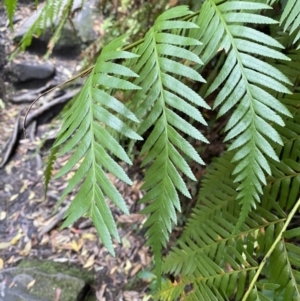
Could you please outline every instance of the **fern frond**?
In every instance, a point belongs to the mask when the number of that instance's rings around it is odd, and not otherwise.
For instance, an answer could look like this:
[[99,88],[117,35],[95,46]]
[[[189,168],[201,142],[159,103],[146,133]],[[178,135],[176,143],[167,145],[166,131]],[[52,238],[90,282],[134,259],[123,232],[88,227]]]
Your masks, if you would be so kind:
[[151,203],[141,212],[150,216],[144,226],[149,227],[147,232],[148,244],[152,246],[156,263],[157,275],[160,275],[161,255],[162,248],[166,245],[172,228],[172,224],[177,222],[176,211],[181,209],[177,190],[189,198],[190,194],[179,172],[190,178],[196,180],[184,156],[191,158],[200,164],[205,164],[196,151],[180,132],[203,142],[208,142],[198,129],[183,119],[177,112],[181,112],[206,126],[205,121],[197,107],[210,108],[202,98],[184,83],[185,78],[203,82],[203,78],[195,71],[184,63],[189,62],[202,63],[198,56],[187,50],[187,46],[201,44],[197,40],[180,35],[180,30],[198,27],[194,23],[177,19],[187,16],[191,13],[186,6],[180,6],[167,11],[159,16],[154,25],[146,35],[143,43],[139,47],[136,52],[140,57],[134,63],[133,70],[141,76],[133,82],[143,88],[132,97],[130,106],[138,118],[143,121],[137,130],[138,134],[143,135],[149,128],[153,128],[141,151],[141,155],[145,155],[142,166],[151,163],[151,167],[147,170],[142,188],[147,191],[145,195],[139,202],[144,203]]
[[[288,28],[290,28],[289,33],[291,34],[296,31],[296,36],[293,42],[294,43],[295,43],[299,40],[300,36],[300,2],[296,0],[288,0],[286,4],[283,12],[281,16],[280,23],[283,24],[284,22],[284,31],[287,31]],[[298,46],[298,50],[299,48],[300,46]]]
[[128,214],[125,202],[120,194],[107,177],[104,170],[108,171],[126,183],[131,185],[131,181],[123,170],[107,152],[108,151],[127,163],[131,164],[130,160],[122,147],[110,134],[108,130],[112,128],[121,134],[132,139],[143,139],[126,124],[110,111],[118,112],[131,121],[139,122],[134,114],[113,96],[108,93],[113,88],[125,90],[140,89],[125,78],[138,76],[129,69],[115,63],[114,59],[132,58],[137,56],[129,52],[120,50],[125,43],[123,36],[114,40],[103,49],[92,72],[81,91],[76,97],[72,107],[63,117],[64,121],[53,148],[61,147],[58,156],[71,152],[72,156],[55,177],[59,177],[68,172],[77,164],[78,168],[68,184],[62,195],[62,199],[76,187],[80,187],[78,192],[67,211],[65,220],[62,227],[66,227],[85,214],[90,217],[94,224],[102,241],[112,255],[114,253],[111,236],[115,237],[119,242],[119,237],[113,217],[104,197],[108,197],[119,209]]
[[[200,191],[197,205],[193,212],[181,237],[166,259],[163,265],[163,272],[182,276],[177,282],[164,285],[158,295],[169,296],[181,295],[182,300],[226,300],[230,298],[237,300],[244,300],[244,294],[258,271],[261,276],[256,280],[247,300],[298,300],[300,296],[300,278],[298,274],[299,264],[296,259],[300,251],[290,240],[299,238],[300,233],[297,226],[281,233],[284,228],[289,223],[287,213],[296,207],[299,198],[300,176],[299,153],[300,137],[300,129],[299,125],[300,117],[299,107],[296,102],[290,100],[290,94],[280,99],[283,104],[294,104],[288,107],[294,116],[294,120],[286,117],[286,128],[276,126],[281,135],[284,145],[275,147],[275,152],[281,160],[280,164],[272,159],[269,163],[273,174],[267,178],[267,184],[263,190],[263,195],[257,208],[249,214],[238,233],[232,234],[239,217],[239,208],[234,204],[238,193],[237,188],[239,184],[235,182],[232,173],[236,166],[231,159],[235,156],[235,152],[229,152],[215,162],[203,181],[203,185]],[[176,294],[178,286],[186,292]],[[264,268],[261,272],[259,267],[266,262]],[[281,241],[274,245],[275,240],[279,237]],[[211,298],[207,297],[209,292],[213,294]],[[167,299],[162,300],[177,300],[172,298]],[[270,257],[267,253],[272,250]],[[223,295],[217,297],[217,293]]]
[[[257,300],[257,291],[255,286],[259,286],[257,281],[266,264],[266,262],[269,258],[268,276],[271,286],[274,282],[273,288],[273,292],[267,295],[272,296],[272,300],[280,299],[287,300],[298,300],[300,296],[299,284],[300,277],[297,277],[296,269],[299,267],[299,263],[292,262],[295,256],[290,257],[287,251],[284,253],[284,248],[289,245],[288,243],[284,244],[284,236],[288,238],[299,237],[300,232],[298,228],[286,231],[296,213],[299,209],[300,203],[300,198],[294,205],[279,233],[277,232],[274,238],[271,246],[265,255],[242,300]],[[294,247],[292,244],[292,252],[299,253],[300,248]],[[264,284],[262,284],[262,288],[265,289]],[[292,265],[297,268],[292,269]],[[248,296],[252,296],[249,299]]]
[[[261,263],[259,259],[266,254],[273,244],[276,237],[282,229],[284,218],[280,219],[262,207],[258,207],[256,213],[252,212],[238,235],[231,235],[234,227],[233,221],[237,221],[239,212],[234,209],[234,198],[229,197],[224,202],[224,197],[229,189],[228,184],[222,179],[224,186],[211,197],[206,194],[201,199],[205,203],[196,209],[188,227],[189,235],[185,232],[185,238],[178,242],[179,247],[173,249],[163,266],[164,271],[173,274],[181,274],[182,279],[175,284],[170,285],[166,292],[164,287],[157,295],[173,296],[179,285],[185,293],[181,293],[182,300],[227,300],[232,297],[236,300],[243,300],[247,284],[251,282]],[[258,296],[264,300],[265,294],[270,292],[264,291],[273,287],[273,297],[269,300],[277,300],[275,288],[283,290],[286,296],[300,296],[296,285],[300,284],[297,273],[298,264],[293,262],[293,269],[289,269],[287,261],[294,260],[298,250],[292,257],[282,251],[281,243],[273,252],[269,262],[267,268],[261,276],[265,278],[265,282],[255,282],[256,292],[252,291],[248,300],[258,300]],[[292,298],[282,300],[297,300]],[[283,259],[279,261],[279,257],[284,257]],[[164,300],[177,300],[171,298]],[[286,277],[281,277],[283,272]],[[205,192],[201,190],[202,196]],[[287,282],[292,282],[288,286]],[[221,167],[220,174],[222,176]]]
[[[233,112],[225,128],[226,134],[225,141],[235,139],[231,145],[229,150],[240,149],[232,159],[236,164],[233,174],[238,185],[238,192],[237,199],[241,205],[241,216],[236,228],[240,227],[252,207],[255,208],[262,192],[262,185],[266,184],[266,174],[271,174],[271,170],[268,162],[270,158],[279,161],[270,143],[272,141],[282,146],[281,137],[269,122],[283,126],[284,124],[281,114],[291,116],[287,109],[269,93],[269,89],[284,93],[290,93],[285,85],[291,83],[285,75],[270,64],[263,61],[262,57],[280,60],[288,60],[290,59],[275,48],[282,47],[277,41],[253,28],[246,26],[242,22],[249,24],[272,24],[277,22],[269,18],[258,14],[254,10],[269,9],[268,5],[260,3],[245,1],[227,1],[217,5],[218,1],[209,0],[205,3],[200,13],[197,24],[200,28],[200,33],[192,33],[203,41],[203,45],[199,46],[198,51],[206,61],[219,49],[223,49],[228,54],[225,62],[218,75],[207,91],[207,95],[221,88],[215,101],[214,108],[219,107],[218,117],[233,109]],[[243,12],[237,11],[243,6]]]
[[7,12],[8,17],[9,21],[11,27],[13,27],[13,18],[16,8],[18,1],[19,0],[4,0],[4,6]]
[[[39,14],[36,20],[28,30],[25,34],[20,42],[20,46],[21,50],[24,50],[31,44],[33,36],[38,36],[42,35],[49,26],[49,25],[53,25],[56,29],[49,43],[49,49],[47,53],[47,57],[50,54],[55,44],[59,38],[63,27],[69,16],[72,9],[73,4],[74,0],[68,0],[66,1],[62,0],[50,1],[52,0],[47,0],[44,5]],[[57,17],[58,21],[59,19],[58,24],[54,24],[54,21]]]
[[45,55],[46,60],[52,52],[55,45],[58,41],[61,35],[63,28],[63,27],[68,19],[73,5],[74,0],[69,0],[63,8],[62,6],[62,12],[57,11],[57,7],[55,12],[53,9],[52,13],[51,20],[53,20],[53,18],[57,12],[61,13],[61,17],[60,17],[57,25],[55,26],[56,28],[47,46],[48,49],[46,54]]
[[[223,158],[218,160],[214,169],[208,175],[200,192],[198,205],[188,223],[186,230],[178,243],[178,247],[174,248],[165,261],[163,267],[164,272],[181,275],[181,279],[169,289],[171,295],[178,285],[184,286],[186,293],[181,295],[182,300],[227,300],[233,297],[237,301],[242,299],[246,284],[250,282],[258,267],[257,260],[264,250],[269,247],[272,242],[272,235],[268,240],[266,235],[278,231],[282,221],[266,210],[261,210],[261,214],[265,214],[264,218],[259,214],[252,212],[246,219],[238,234],[232,234],[239,216],[239,209],[235,203],[237,184],[233,182],[232,172],[235,164],[229,163],[234,154],[228,154]],[[261,242],[257,248],[257,239]]]

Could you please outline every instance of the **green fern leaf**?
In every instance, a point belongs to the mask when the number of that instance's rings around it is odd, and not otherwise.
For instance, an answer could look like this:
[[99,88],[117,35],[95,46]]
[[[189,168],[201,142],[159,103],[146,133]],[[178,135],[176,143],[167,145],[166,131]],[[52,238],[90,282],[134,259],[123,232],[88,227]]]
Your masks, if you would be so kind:
[[[287,31],[288,28],[290,28],[289,31],[290,34],[294,33],[297,30],[296,36],[293,42],[294,43],[296,43],[300,38],[300,5],[299,1],[295,0],[288,0],[281,16],[280,23],[283,24],[284,22],[284,31]],[[299,45],[297,49],[299,49]]]
[[[233,112],[225,128],[226,134],[225,141],[235,139],[229,149],[233,150],[239,148],[233,159],[236,165],[234,170],[235,180],[239,184],[237,188],[239,192],[237,198],[242,206],[240,219],[236,227],[239,228],[252,208],[256,206],[262,192],[262,185],[266,185],[266,178],[265,173],[270,174],[269,158],[279,160],[269,141],[270,140],[282,145],[282,140],[279,134],[267,121],[284,127],[284,123],[280,114],[291,115],[285,107],[269,93],[269,89],[284,93],[290,93],[284,84],[291,84],[288,78],[281,72],[270,64],[263,61],[261,57],[266,57],[278,60],[289,60],[289,58],[274,48],[281,47],[277,41],[269,37],[265,39],[265,35],[256,30],[245,25],[241,25],[241,22],[257,24],[272,24],[276,22],[269,18],[260,15],[250,10],[268,9],[267,5],[259,3],[242,1],[227,1],[219,5],[207,0],[203,6],[197,23],[201,32],[192,34],[203,41],[203,45],[199,46],[198,53],[205,59],[209,59],[217,50],[223,47],[228,54],[224,64],[219,73],[209,88],[206,94],[210,94],[223,85],[215,101],[214,108],[221,107],[218,116],[225,114],[229,110],[233,108]],[[236,10],[243,5],[243,13]],[[212,36],[215,41],[210,41]]]
[[138,76],[126,67],[114,63],[113,59],[132,58],[137,55],[121,50],[125,43],[125,38],[121,37],[114,40],[103,49],[92,72],[81,91],[76,97],[72,108],[64,116],[64,121],[54,145],[54,150],[60,148],[59,157],[71,151],[72,155],[68,161],[55,176],[60,177],[70,171],[77,165],[79,166],[63,193],[59,203],[63,200],[65,196],[78,186],[79,190],[67,211],[62,227],[68,226],[85,214],[91,218],[103,243],[112,255],[114,253],[111,236],[120,241],[113,217],[107,204],[105,198],[109,198],[114,204],[124,212],[129,212],[121,195],[107,177],[104,170],[109,172],[126,183],[130,185],[131,181],[123,170],[107,152],[109,151],[125,162],[132,164],[123,148],[109,133],[108,128],[112,128],[121,134],[133,139],[143,139],[134,132],[126,123],[114,115],[111,111],[121,114],[129,120],[139,122],[134,114],[113,96],[109,94],[112,87],[118,87],[125,90],[130,89],[139,89],[139,87],[133,84],[125,78]]
[[[55,14],[61,14],[61,17],[60,17],[57,25],[55,25],[55,30],[48,44],[48,49],[46,54],[45,55],[46,60],[50,55],[52,52],[55,45],[58,41],[60,39],[63,28],[63,27],[68,19],[71,11],[72,11],[72,8],[74,0],[70,0],[62,4],[62,9],[61,11],[57,10],[57,6],[55,11],[54,8],[51,12],[50,21],[53,23],[54,18],[58,16]],[[45,22],[43,26],[46,26]]]
[[7,12],[8,17],[9,21],[11,27],[13,27],[13,18],[16,8],[18,1],[19,0],[4,0],[4,6]]
[[[46,1],[46,2],[37,19],[36,20],[28,30],[21,40],[20,45],[21,50],[25,50],[31,43],[34,35],[40,36],[44,31],[47,27],[48,24],[52,24],[55,16],[57,16],[59,11],[63,11],[63,6],[64,2],[63,0],[60,0],[56,1]],[[71,0],[68,0],[68,4]]]
[[[236,192],[234,183],[230,177],[230,173],[234,165],[228,171],[228,156],[218,161],[217,169],[212,171],[208,176],[205,186],[200,193],[199,203],[188,223],[186,230],[178,243],[178,247],[174,248],[164,263],[163,271],[177,275],[180,273],[182,278],[175,284],[170,285],[169,290],[162,290],[157,294],[173,296],[180,286],[182,300],[226,300],[230,298],[237,300],[242,300],[246,283],[252,279],[259,265],[257,259],[268,251],[274,242],[276,235],[282,228],[283,224],[276,216],[262,206],[248,217],[239,234],[233,235],[234,222],[238,220],[239,210],[235,209],[234,201]],[[284,272],[285,277],[281,277],[284,269],[288,266],[287,260],[291,260],[293,266],[296,272],[299,263],[293,263],[299,251],[296,247],[296,254],[289,255],[281,249],[272,253],[267,271],[260,277],[265,277],[276,288],[284,288],[284,296],[293,296],[292,300],[297,294],[297,288],[293,285],[287,285],[288,282],[299,281],[294,271],[288,270]],[[257,300],[257,295],[264,300],[264,293],[268,286],[257,283],[258,290],[252,291],[248,300]],[[182,291],[192,283],[194,289],[185,295]],[[291,231],[286,233],[286,237],[297,235],[299,231]],[[211,180],[215,180],[215,190],[211,190]],[[277,300],[274,295],[270,300]],[[206,298],[208,293],[211,298]],[[254,244],[259,245],[257,249]],[[263,232],[259,231],[263,227]]]
[[[232,160],[235,152],[228,152],[216,161],[206,175],[201,188],[197,205],[188,221],[182,236],[163,263],[163,272],[176,275],[177,282],[164,285],[157,295],[164,300],[175,300],[175,296],[184,300],[245,300],[245,292],[258,270],[261,264],[267,263],[261,271],[258,280],[254,283],[247,300],[296,300],[300,298],[299,287],[300,279],[298,274],[300,247],[290,242],[299,238],[300,230],[296,226],[282,232],[288,218],[286,213],[296,209],[299,197],[300,179],[299,149],[300,141],[300,114],[299,107],[294,99],[299,99],[299,90],[293,95],[285,95],[279,100],[293,112],[294,118],[284,117],[286,126],[275,125],[285,145],[273,147],[281,162],[268,160],[272,175],[267,177],[267,184],[264,188],[260,203],[247,217],[239,232],[234,234],[233,230],[238,221],[240,212],[235,203],[238,192],[237,188],[239,184],[235,182],[234,171],[236,167]],[[273,245],[281,232],[282,236],[278,244]],[[269,256],[262,260],[272,247],[273,251]],[[190,285],[194,286],[193,290],[189,290]],[[263,156],[259,155],[263,161]]]
[[[197,107],[210,108],[202,98],[184,83],[184,77],[203,82],[203,78],[184,62],[193,62],[197,64],[203,64],[198,56],[185,48],[201,44],[197,40],[180,35],[180,30],[198,28],[194,23],[187,21],[181,21],[177,19],[186,16],[191,13],[186,6],[179,6],[164,13],[158,17],[154,25],[146,35],[144,42],[136,51],[140,57],[133,63],[133,71],[141,75],[133,82],[143,88],[132,97],[130,105],[139,119],[143,121],[137,131],[141,135],[151,127],[153,128],[141,151],[141,155],[145,155],[142,165],[152,164],[146,172],[142,189],[146,189],[146,194],[139,202],[144,203],[151,203],[141,212],[150,215],[144,227],[149,227],[147,232],[148,244],[153,248],[158,278],[160,276],[161,254],[162,248],[166,245],[172,228],[172,224],[177,222],[176,211],[181,209],[177,190],[190,198],[190,194],[179,172],[183,172],[189,179],[196,180],[183,156],[183,154],[199,163],[205,164],[194,148],[179,132],[184,133],[194,138],[207,143],[207,139],[200,133],[198,129],[179,116],[173,109],[183,112],[200,123],[207,125]],[[172,34],[166,31],[172,29]]]
[[[53,28],[55,28],[54,32],[48,44],[48,50],[45,56],[47,58],[51,53],[56,43],[59,39],[61,35],[62,29],[71,13],[74,0],[66,0],[68,1],[60,0],[51,1],[53,0],[47,0],[39,13],[38,17],[28,30],[21,40],[18,48],[13,54],[15,56],[19,49],[24,50],[30,45],[34,36],[38,36],[42,35],[49,26],[49,25],[53,25]],[[14,3],[16,3],[16,0],[10,1],[11,0],[6,0],[10,6]],[[55,24],[54,23],[55,20],[59,20]],[[38,2],[36,0],[36,5]]]

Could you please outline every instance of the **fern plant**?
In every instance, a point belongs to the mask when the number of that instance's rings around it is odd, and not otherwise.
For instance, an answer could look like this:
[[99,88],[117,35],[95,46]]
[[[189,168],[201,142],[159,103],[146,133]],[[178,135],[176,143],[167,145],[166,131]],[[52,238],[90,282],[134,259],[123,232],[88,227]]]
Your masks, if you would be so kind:
[[[288,1],[282,14],[280,20],[281,24],[284,24],[284,31],[289,30],[290,35],[291,34],[296,33],[293,43],[296,43],[300,38],[299,25],[300,27],[300,6],[299,1],[293,0],[295,1]],[[297,48],[298,50],[299,48],[299,44]]]
[[[77,170],[63,193],[60,202],[77,186],[78,191],[67,212],[63,226],[68,226],[84,214],[93,221],[103,243],[113,255],[112,237],[119,241],[117,229],[106,201],[108,199],[124,212],[128,213],[124,200],[106,176],[107,170],[129,185],[130,180],[118,163],[119,159],[131,165],[131,160],[122,145],[122,135],[132,141],[131,146],[138,140],[145,140],[139,155],[146,170],[142,189],[146,192],[140,202],[145,204],[144,214],[148,216],[145,225],[148,244],[153,250],[158,280],[157,299],[170,300],[300,300],[299,248],[296,242],[300,232],[293,220],[299,209],[299,152],[300,118],[298,101],[300,94],[298,85],[300,55],[296,45],[299,41],[300,10],[299,1],[288,0],[285,6],[277,0],[238,1],[230,0],[205,0],[197,12],[190,11],[187,6],[178,6],[165,12],[158,17],[143,39],[127,46],[125,36],[115,39],[103,48],[94,66],[88,70],[86,83],[64,116],[62,126],[52,149],[46,172],[46,185],[50,180],[54,159],[69,152],[71,158],[55,177],[60,177],[76,166]],[[169,240],[169,235],[180,211],[180,198],[191,196],[184,179],[196,180],[188,164],[191,158],[197,164],[204,164],[192,141],[209,142],[199,130],[199,124],[208,126],[200,110],[209,110],[207,95],[214,99],[213,109],[227,118],[224,130],[227,150],[214,164],[203,180],[197,205],[177,243],[163,261],[161,255]],[[281,10],[280,23],[267,15],[271,4]],[[117,90],[126,90],[123,103],[114,97]],[[175,275],[175,281],[161,279],[161,274]],[[211,76],[207,76],[207,84],[200,73],[205,74],[213,68]],[[196,81],[202,83],[200,91],[194,89]],[[270,29],[271,35],[262,32]],[[13,9],[6,4],[8,12]]]
[[[57,0],[53,1],[47,0],[42,8],[38,13],[38,15],[36,19],[22,38],[19,44],[19,47],[14,51],[13,56],[14,56],[21,50],[25,50],[32,42],[33,37],[38,37],[45,33],[45,31],[50,25],[53,30],[52,36],[47,46],[48,50],[45,56],[47,59],[52,52],[55,45],[59,39],[61,35],[64,26],[71,14],[73,6],[74,0]],[[16,8],[18,1],[16,0],[5,0],[4,5],[5,5],[11,26],[12,26],[12,18]],[[39,1],[35,0],[36,7]]]
[[[276,153],[280,158],[282,162],[269,161],[273,176],[267,177],[267,184],[264,188],[260,204],[247,217],[239,232],[234,235],[233,230],[239,218],[240,211],[235,202],[238,184],[234,180],[232,175],[235,165],[232,161],[235,152],[230,152],[217,160],[203,181],[203,186],[200,191],[198,203],[177,245],[166,258],[163,265],[163,272],[182,276],[176,283],[165,282],[158,295],[164,300],[175,300],[180,294],[183,300],[226,300],[230,298],[234,300],[300,300],[299,286],[300,280],[298,270],[300,249],[298,245],[291,242],[299,237],[299,227],[290,225],[292,217],[299,209],[300,202],[299,197],[299,148],[300,137],[299,118],[299,106],[293,101],[294,119],[287,119],[286,127],[282,132],[284,146],[275,148]],[[286,104],[291,103],[289,98],[282,100]],[[299,100],[299,91],[296,96]]]
[[[234,181],[239,182],[237,199],[241,205],[241,217],[236,228],[239,228],[251,209],[259,200],[262,188],[266,183],[265,173],[271,174],[268,157],[278,161],[278,158],[270,144],[270,140],[282,145],[281,135],[267,121],[283,126],[285,125],[279,113],[291,116],[287,109],[277,100],[273,98],[267,89],[273,89],[282,93],[289,93],[289,90],[281,83],[290,83],[287,77],[272,66],[261,59],[263,57],[288,60],[286,56],[273,48],[282,46],[275,40],[254,29],[240,23],[247,18],[247,23],[262,24],[271,24],[276,22],[264,16],[256,14],[252,11],[269,8],[266,4],[237,1],[231,1],[217,5],[212,1],[207,1],[204,5],[198,20],[201,29],[200,39],[206,42],[202,47],[203,57],[208,58],[216,48],[223,48],[228,54],[223,66],[218,75],[210,86],[206,94],[210,94],[223,84],[222,88],[219,92],[214,103],[214,108],[220,107],[217,115],[222,117],[228,110],[235,108],[225,128],[226,135],[225,141],[235,138],[234,142],[230,145],[229,150],[239,149],[232,160],[237,163],[233,173],[236,177]],[[215,39],[209,41],[210,35],[214,35]],[[235,13],[242,8],[244,13]],[[209,16],[203,24],[204,16]]]
[[13,1],[8,0],[4,0],[4,5],[6,9],[9,21],[11,28],[13,25],[13,18],[16,8],[17,4],[17,0],[11,0]]

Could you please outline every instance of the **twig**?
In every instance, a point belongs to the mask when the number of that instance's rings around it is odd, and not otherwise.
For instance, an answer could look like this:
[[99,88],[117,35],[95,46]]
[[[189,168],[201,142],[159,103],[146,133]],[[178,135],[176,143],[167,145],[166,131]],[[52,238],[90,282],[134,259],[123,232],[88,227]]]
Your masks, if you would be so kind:
[[64,217],[65,213],[67,210],[69,206],[65,206],[67,207],[62,208],[56,215],[50,218],[50,223],[49,221],[48,225],[44,226],[41,230],[38,235],[38,238],[41,239],[43,235],[47,233],[55,227]]
[[[59,104],[61,104],[67,101],[72,98],[78,93],[80,89],[78,88],[77,88],[51,101],[42,106],[41,107],[30,114],[27,119],[27,124],[29,124],[46,111]],[[17,141],[18,137],[18,136],[22,130],[26,130],[24,128],[24,122],[22,127],[21,119],[22,109],[19,113],[15,123],[13,133],[7,143],[6,150],[3,156],[2,163],[1,161],[0,168],[3,168],[8,161],[12,153]]]
[[[29,124],[35,119],[43,113],[48,110],[55,106],[68,100],[72,98],[78,93],[80,89],[76,89],[71,91],[70,91],[65,94],[42,106],[38,109],[33,112],[32,114],[28,115],[29,111],[27,111],[24,121],[23,126],[23,132],[25,129],[24,127],[25,123]],[[44,95],[48,93],[53,90],[54,90],[54,88],[42,94],[39,98]],[[27,116],[27,121],[26,119]]]
[[34,99],[41,93],[45,92],[54,87],[58,84],[57,83],[51,82],[48,84],[40,88],[32,90],[21,90],[17,95],[13,95],[10,97],[10,101],[14,103],[25,103],[23,102],[31,103],[33,99]]
[[282,239],[284,233],[288,227],[292,219],[297,212],[299,208],[300,204],[300,200],[299,198],[297,202],[295,205],[292,209],[287,218],[281,230],[273,243],[263,259],[258,267],[258,268],[244,296],[243,297],[242,301],[246,301],[256,283],[257,280],[262,270],[278,244]]
[[89,68],[90,69],[85,70],[77,75],[66,81],[50,89],[43,93],[34,100],[30,105],[25,114],[25,116],[23,124],[23,130],[24,136],[26,139],[26,132],[27,116],[29,120],[29,118],[28,115],[35,103],[43,96],[53,91],[58,88],[60,88],[80,77],[86,76],[88,74],[92,71],[93,67]]
[[6,145],[6,150],[2,159],[2,161],[0,165],[0,168],[3,168],[6,163],[7,163],[10,156],[16,143],[19,131],[19,126],[21,115],[22,110],[21,109],[14,124],[14,128],[13,132]]

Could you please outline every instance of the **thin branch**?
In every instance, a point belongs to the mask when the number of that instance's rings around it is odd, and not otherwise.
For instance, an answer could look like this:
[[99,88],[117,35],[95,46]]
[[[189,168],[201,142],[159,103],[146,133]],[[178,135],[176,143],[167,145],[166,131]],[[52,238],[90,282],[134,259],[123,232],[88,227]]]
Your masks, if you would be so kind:
[[256,273],[253,278],[250,284],[248,289],[245,294],[242,300],[242,301],[246,301],[258,278],[267,261],[271,255],[282,238],[283,234],[286,230],[295,214],[297,212],[300,205],[300,197],[297,202],[288,216],[284,225],[282,229],[274,242],[263,259],[258,268]]

